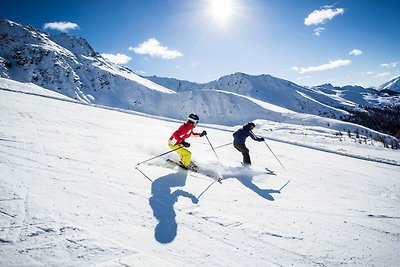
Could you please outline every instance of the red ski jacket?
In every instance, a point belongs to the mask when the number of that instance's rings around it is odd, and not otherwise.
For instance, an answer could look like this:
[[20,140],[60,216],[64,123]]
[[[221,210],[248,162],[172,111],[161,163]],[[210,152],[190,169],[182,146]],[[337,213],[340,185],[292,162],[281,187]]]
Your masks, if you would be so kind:
[[183,141],[188,138],[193,134],[194,136],[199,137],[200,133],[196,133],[192,131],[195,127],[195,125],[187,122],[184,123],[184,124],[180,126],[178,130],[175,131],[169,139],[173,145],[178,145],[182,143],[182,141]]

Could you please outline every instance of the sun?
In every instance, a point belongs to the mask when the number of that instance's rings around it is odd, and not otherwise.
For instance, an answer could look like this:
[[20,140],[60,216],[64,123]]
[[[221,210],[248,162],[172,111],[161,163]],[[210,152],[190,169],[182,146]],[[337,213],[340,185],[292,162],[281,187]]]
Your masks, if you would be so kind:
[[235,11],[235,4],[234,0],[210,0],[209,3],[209,12],[214,21],[221,25],[227,24]]

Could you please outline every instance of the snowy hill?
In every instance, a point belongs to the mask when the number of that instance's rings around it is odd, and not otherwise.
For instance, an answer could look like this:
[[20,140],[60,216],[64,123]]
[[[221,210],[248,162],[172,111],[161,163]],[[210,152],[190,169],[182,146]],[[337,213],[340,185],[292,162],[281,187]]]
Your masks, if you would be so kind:
[[378,90],[388,90],[393,91],[399,93],[400,93],[400,76],[391,80],[386,83],[385,83],[378,87]]
[[219,80],[202,85],[174,79],[151,77],[144,78],[123,67],[118,66],[101,57],[84,39],[63,34],[59,35],[49,35],[29,26],[25,26],[6,20],[0,20],[0,76],[9,79],[26,83],[32,83],[64,95],[81,102],[146,113],[155,116],[159,116],[182,120],[191,112],[199,113],[202,122],[231,126],[242,124],[252,120],[261,119],[284,123],[327,127],[336,132],[360,133],[368,138],[386,139],[388,144],[396,142],[393,138],[361,126],[329,119],[338,118],[349,114],[342,107],[357,108],[358,104],[337,96],[333,97],[320,91],[302,87],[291,82],[267,75],[255,76],[238,73],[220,78]]
[[309,89],[302,87],[291,82],[268,75],[253,76],[242,73],[235,73],[235,74],[224,76],[215,81],[204,84],[198,84],[186,81],[181,81],[174,79],[151,76],[146,78],[173,90],[178,91],[202,89],[205,90],[214,90],[232,92],[236,94],[246,96],[296,112],[318,115],[333,118],[339,118],[348,114],[347,112],[328,105],[318,100],[319,95]]
[[330,95],[332,99],[333,98],[340,99],[340,101],[344,103],[347,102],[349,106],[342,106],[348,109],[348,108],[358,110],[362,110],[362,107],[369,107],[383,109],[387,107],[391,107],[400,105],[400,95],[393,92],[393,94],[386,94],[382,91],[378,91],[374,89],[370,88],[364,88],[360,86],[352,86],[334,87],[328,83],[324,85],[317,86],[310,88],[315,91],[319,91],[324,94]]
[[339,118],[341,116],[348,115],[348,113],[340,109],[361,111],[363,106],[381,108],[400,105],[400,96],[382,94],[382,92],[371,88],[364,88],[360,86],[350,86],[336,87],[329,84],[325,84],[309,88],[298,85],[292,82],[268,75],[262,75],[254,76],[241,73],[235,73],[235,74],[224,76],[215,81],[204,84],[199,84],[175,79],[152,76],[146,78],[175,91],[199,89],[212,89],[230,91],[241,95],[248,96],[279,106],[298,112],[319,115],[327,117]]
[[[243,96],[241,91],[224,88],[227,90],[215,90],[214,86],[203,87],[203,91],[191,90],[201,88],[193,83],[187,82],[181,83],[174,80],[168,80],[169,85],[175,84],[176,88],[172,90],[137,75],[125,68],[115,65],[103,58],[83,39],[62,34],[53,36],[27,26],[23,26],[7,20],[1,20],[0,25],[0,33],[3,37],[0,47],[0,57],[2,64],[0,76],[22,82],[31,82],[40,86],[63,94],[79,101],[143,112],[154,115],[180,119],[184,119],[186,115],[194,110],[202,116],[202,121],[212,123],[218,122],[229,125],[238,124],[258,118],[268,119],[270,112],[251,99],[267,100],[258,97],[256,93]],[[276,106],[295,111],[302,111],[314,114],[330,114],[333,118],[347,113],[318,103],[313,100],[296,93],[294,98],[282,99],[278,101],[279,93],[273,98],[280,103],[268,102]],[[221,84],[217,89],[223,89]]]
[[204,88],[232,91],[239,94],[248,96],[301,113],[305,113],[317,115],[324,115],[325,117],[336,118],[349,114],[344,111],[325,104],[315,97],[318,96],[311,91],[295,84],[291,82],[268,75],[253,76],[241,73],[237,73],[222,77],[216,81],[206,84]]
[[[152,76],[147,78],[166,87],[176,91],[189,90],[192,88],[196,90],[202,89],[233,92],[240,95],[250,97],[286,110],[294,111],[299,114],[305,113],[330,118],[335,118],[360,124],[378,131],[390,134],[399,138],[398,127],[397,123],[392,122],[399,120],[400,94],[394,92],[389,90],[383,90],[379,91],[371,88],[365,88],[358,86],[351,86],[335,87],[330,84],[326,84],[309,88],[300,86],[291,82],[268,75],[264,75],[254,76],[241,73],[234,74],[225,76],[215,81],[205,84],[194,84],[190,82]],[[283,122],[285,119],[277,120],[275,116],[259,117],[261,118]],[[299,124],[303,123],[302,119],[297,121],[285,120],[289,123]],[[334,128],[337,130],[343,131],[343,128]]]
[[[0,79],[0,251],[0,266],[316,266],[337,266],[341,265],[364,266],[397,266],[399,259],[398,249],[400,233],[399,189],[400,155],[398,151],[385,149],[371,139],[371,145],[361,144],[346,136],[338,136],[329,128],[305,126],[257,120],[256,134],[267,138],[267,142],[285,167],[286,172],[263,143],[249,141],[254,171],[243,171],[240,166],[241,155],[231,146],[221,146],[232,141],[232,132],[238,128],[219,125],[197,125],[199,130],[205,129],[220,158],[218,163],[207,140],[190,138],[193,159],[200,165],[214,170],[224,177],[222,185],[206,176],[183,171],[166,163],[166,157],[177,159],[174,153],[138,166],[147,177],[134,168],[137,163],[168,150],[167,139],[181,123],[143,114],[84,104],[35,85]],[[275,170],[277,175],[261,174],[263,166]]]
[[95,52],[84,39],[63,34],[59,35],[49,35],[29,26],[23,26],[7,20],[0,20],[0,33],[2,37],[0,44],[0,57],[2,64],[1,77],[8,78],[22,82],[30,82],[86,103],[94,103],[113,106],[127,107],[139,104],[137,96],[145,94],[154,95],[174,93],[172,91],[156,84],[135,74],[126,68],[120,67],[108,61]]
[[179,80],[174,78],[170,78],[154,76],[150,76],[148,77],[144,76],[144,78],[148,79],[167,88],[168,88],[177,92],[192,90],[201,89],[204,87],[204,84],[201,84],[184,80]]

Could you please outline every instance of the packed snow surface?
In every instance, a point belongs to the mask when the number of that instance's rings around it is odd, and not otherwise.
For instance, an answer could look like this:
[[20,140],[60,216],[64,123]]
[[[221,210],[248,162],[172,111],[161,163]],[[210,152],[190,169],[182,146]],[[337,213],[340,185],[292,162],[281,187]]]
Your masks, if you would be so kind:
[[[224,178],[221,185],[202,173],[186,172],[166,162],[167,158],[178,160],[175,152],[136,166],[141,162],[168,151],[167,140],[182,122],[80,103],[30,84],[6,83],[2,80],[0,88],[0,266],[275,266],[337,266],[341,265],[372,266],[397,266],[400,259],[400,152],[380,147],[379,143],[360,143],[346,135],[338,137],[332,129],[258,120],[255,134],[266,137],[266,143],[247,140],[254,166],[249,171],[240,166],[241,156],[231,145],[233,132],[240,126],[198,125],[196,131],[207,130],[210,144],[206,138],[189,138],[193,159],[207,174],[217,174]],[[265,167],[275,171],[276,175],[265,173]],[[211,148],[210,142],[215,149],[218,159]]]

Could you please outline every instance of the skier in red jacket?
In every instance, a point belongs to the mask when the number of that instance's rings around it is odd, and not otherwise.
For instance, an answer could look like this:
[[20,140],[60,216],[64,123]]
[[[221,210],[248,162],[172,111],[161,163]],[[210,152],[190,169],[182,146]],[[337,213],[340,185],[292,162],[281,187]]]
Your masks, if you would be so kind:
[[169,139],[168,144],[172,150],[177,149],[176,151],[181,157],[180,163],[182,167],[188,169],[196,171],[197,170],[197,166],[191,162],[191,152],[185,148],[190,147],[190,143],[187,143],[185,140],[191,136],[192,134],[196,137],[201,137],[207,135],[207,131],[203,131],[200,133],[193,132],[193,128],[194,129],[198,123],[199,119],[198,115],[194,114],[190,114],[187,121],[176,130]]

